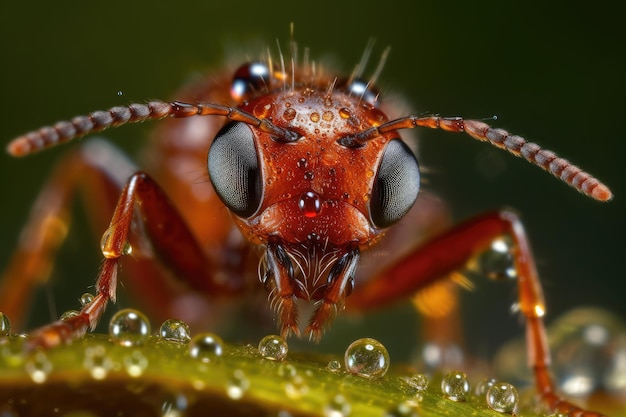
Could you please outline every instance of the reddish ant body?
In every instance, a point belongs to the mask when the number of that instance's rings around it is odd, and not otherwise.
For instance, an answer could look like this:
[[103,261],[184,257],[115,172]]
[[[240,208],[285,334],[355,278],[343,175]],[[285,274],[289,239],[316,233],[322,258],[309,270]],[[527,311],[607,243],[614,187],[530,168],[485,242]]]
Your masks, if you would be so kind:
[[[96,325],[109,300],[115,300],[119,260],[132,249],[136,260],[128,263],[128,274],[149,296],[166,306],[173,297],[162,282],[166,268],[193,288],[211,296],[237,295],[248,289],[249,276],[257,276],[267,291],[283,336],[300,333],[296,299],[313,300],[317,306],[304,332],[317,340],[347,300],[349,308],[366,309],[406,297],[460,268],[499,236],[510,235],[519,288],[519,306],[526,319],[529,356],[541,397],[554,411],[583,411],[557,397],[548,371],[549,357],[542,318],[545,310],[541,287],[524,229],[514,212],[502,211],[481,215],[424,242],[364,282],[354,283],[361,252],[381,241],[388,228],[413,211],[420,184],[418,162],[397,131],[421,126],[465,133],[527,159],[592,198],[605,202],[613,197],[607,187],[587,173],[549,151],[481,121],[433,116],[390,118],[372,83],[363,81],[359,70],[345,80],[326,75],[308,61],[287,70],[281,58],[281,66],[269,60],[244,64],[233,74],[203,80],[176,102],[152,102],[109,109],[55,124],[15,139],[8,147],[9,153],[19,157],[85,135],[128,123],[168,118],[157,130],[145,158],[156,178],[129,165],[111,146],[95,141],[70,154],[50,178],[36,204],[0,291],[0,311],[19,318],[29,291],[48,270],[59,241],[53,225],[67,223],[71,195],[80,185],[97,208],[94,218],[97,224],[114,212],[101,244],[104,259],[96,284],[96,295],[78,314],[47,325],[31,334],[31,346],[51,347],[77,338]],[[212,186],[189,177],[207,167]]]

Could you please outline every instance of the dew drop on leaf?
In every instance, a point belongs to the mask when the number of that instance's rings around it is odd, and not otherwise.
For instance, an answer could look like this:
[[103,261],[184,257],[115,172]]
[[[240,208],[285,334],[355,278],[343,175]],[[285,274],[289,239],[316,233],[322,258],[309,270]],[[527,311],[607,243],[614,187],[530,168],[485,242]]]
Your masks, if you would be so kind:
[[143,313],[133,309],[123,309],[116,313],[111,319],[109,323],[109,334],[113,342],[123,346],[138,346],[143,344],[150,336],[151,330],[149,321]]
[[206,363],[213,361],[222,355],[223,351],[223,340],[218,336],[211,333],[200,333],[191,339],[189,346],[189,355],[194,358]]
[[449,399],[456,401],[465,401],[470,390],[470,386],[465,373],[457,371],[452,371],[445,375],[441,383],[441,388],[444,395]]
[[390,360],[387,350],[384,345],[374,339],[368,338],[363,338],[355,341],[346,349],[344,357],[346,370],[351,373],[366,378],[378,378],[384,376],[389,368]]
[[288,350],[288,346],[286,341],[282,337],[275,335],[268,335],[261,339],[258,346],[258,350],[261,355],[262,356],[267,359],[280,361],[284,360],[287,356]]
[[518,405],[519,397],[516,388],[511,384],[504,382],[498,382],[488,389],[486,396],[487,405],[494,410],[503,413],[513,413]]
[[162,339],[178,343],[188,343],[191,339],[189,326],[184,321],[176,319],[167,319],[161,326],[159,330],[159,335]]

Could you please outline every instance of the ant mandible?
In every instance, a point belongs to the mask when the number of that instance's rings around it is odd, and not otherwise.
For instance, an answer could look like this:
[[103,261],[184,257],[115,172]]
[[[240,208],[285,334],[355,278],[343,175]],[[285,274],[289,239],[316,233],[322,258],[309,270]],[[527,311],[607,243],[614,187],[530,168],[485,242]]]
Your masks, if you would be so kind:
[[[510,235],[519,291],[519,307],[526,320],[528,354],[541,398],[552,410],[592,415],[557,397],[549,371],[550,358],[543,321],[546,305],[525,230],[515,212],[503,210],[477,216],[422,243],[367,280],[354,284],[360,253],[380,242],[387,230],[413,209],[420,187],[420,173],[417,159],[397,131],[422,127],[465,133],[478,140],[487,142],[537,165],[594,200],[609,201],[612,192],[594,177],[550,151],[482,121],[434,116],[413,116],[391,119],[374,85],[384,58],[370,81],[362,79],[362,65],[350,76],[342,79],[325,73],[306,57],[297,65],[295,57],[288,69],[281,54],[278,63],[268,59],[244,64],[233,73],[205,79],[186,92],[179,101],[132,104],[95,112],[34,131],[12,141],[7,148],[12,156],[22,156],[105,129],[148,120],[168,119],[156,132],[145,158],[155,177],[133,167],[114,147],[94,140],[69,154],[49,179],[35,205],[0,287],[0,310],[14,318],[22,317],[28,295],[49,269],[61,239],[56,227],[67,224],[72,196],[79,187],[93,203],[95,223],[111,218],[101,241],[103,261],[96,283],[96,296],[77,313],[31,332],[28,346],[48,348],[77,339],[97,324],[109,300],[115,301],[120,259],[132,249],[136,260],[126,268],[130,279],[143,283],[142,288],[161,305],[168,305],[170,295],[161,285],[167,268],[196,290],[214,296],[236,296],[248,290],[249,276],[256,276],[267,291],[283,337],[300,333],[296,299],[314,301],[317,306],[304,331],[317,341],[344,305],[360,311],[404,298],[459,269],[501,235]],[[210,185],[193,183],[186,174],[208,167]],[[238,229],[243,239],[233,238],[232,229]]]

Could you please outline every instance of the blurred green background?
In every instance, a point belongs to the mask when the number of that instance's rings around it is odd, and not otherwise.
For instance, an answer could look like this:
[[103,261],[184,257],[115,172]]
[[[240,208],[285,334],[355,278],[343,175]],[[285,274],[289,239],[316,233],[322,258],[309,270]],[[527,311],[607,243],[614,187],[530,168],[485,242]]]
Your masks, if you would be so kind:
[[[620,263],[626,246],[624,163],[626,135],[622,125],[625,114],[626,39],[621,14],[599,2],[590,7],[564,2],[546,2],[536,6],[526,2],[367,2],[363,1],[267,2],[159,2],[114,0],[106,2],[4,2],[0,7],[0,42],[1,142],[6,143],[14,136],[55,121],[109,106],[154,98],[167,99],[183,83],[239,53],[257,58],[259,44],[275,48],[276,38],[287,47],[290,21],[295,24],[295,37],[301,47],[310,46],[312,58],[328,57],[347,73],[357,63],[369,38],[375,38],[374,63],[384,47],[391,46],[391,53],[379,82],[382,91],[400,92],[410,101],[414,113],[429,112],[471,118],[498,116],[497,125],[554,150],[601,178],[612,188],[617,198],[606,205],[588,200],[531,165],[465,137],[436,131],[420,131],[421,163],[430,170],[426,187],[447,199],[458,219],[503,206],[516,208],[522,215],[534,248],[548,300],[548,319],[579,305],[596,305],[626,317],[626,275]],[[33,199],[55,160],[64,152],[63,147],[18,161],[0,153],[0,269],[6,264]],[[99,262],[97,241],[72,233],[62,253],[56,275],[82,277],[81,283],[60,284],[75,300],[93,280]],[[477,292],[466,304],[468,326],[482,338],[494,337],[491,319],[509,316],[510,288],[497,294]],[[149,124],[106,132],[115,143],[130,152],[139,147],[150,128]],[[384,320],[371,334],[392,345],[390,333],[406,335]],[[500,339],[523,333],[514,317],[497,329]],[[395,351],[407,354],[406,339],[400,337]],[[44,321],[50,316],[45,302],[38,305]],[[76,308],[76,300],[58,309]]]

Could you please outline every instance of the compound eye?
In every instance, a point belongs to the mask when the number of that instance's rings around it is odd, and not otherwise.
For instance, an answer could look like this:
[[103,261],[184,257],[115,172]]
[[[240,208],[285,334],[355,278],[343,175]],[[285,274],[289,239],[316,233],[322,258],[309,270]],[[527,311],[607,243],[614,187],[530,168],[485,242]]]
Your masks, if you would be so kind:
[[342,89],[353,97],[358,97],[361,101],[369,104],[374,107],[378,107],[380,103],[379,99],[380,93],[375,86],[360,78],[354,78],[349,80],[345,79],[338,83],[338,87]]
[[413,205],[418,195],[420,183],[420,174],[417,160],[406,144],[399,139],[394,139],[388,143],[384,151],[373,186],[370,204],[370,216],[374,225],[381,228],[387,227],[400,220]]
[[249,217],[257,211],[262,201],[262,185],[257,152],[255,146],[253,133],[249,125],[241,122],[230,122],[219,131],[210,148],[208,155],[208,168],[209,176],[215,190],[222,201],[232,212],[238,216],[245,218]]
[[269,85],[270,71],[266,64],[262,62],[253,62],[251,63],[247,63],[238,68],[235,72],[231,86],[230,92],[233,99],[240,102],[250,98],[250,96],[259,91],[266,89]]

